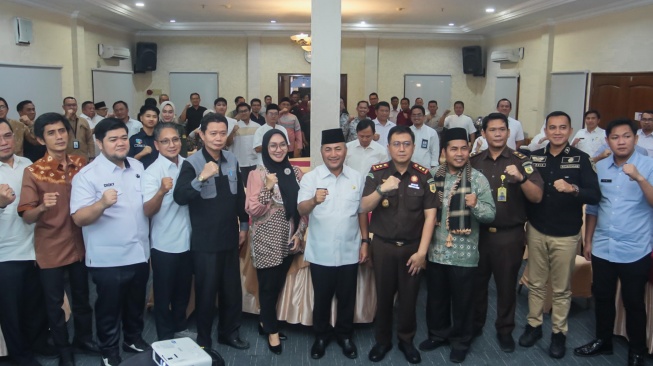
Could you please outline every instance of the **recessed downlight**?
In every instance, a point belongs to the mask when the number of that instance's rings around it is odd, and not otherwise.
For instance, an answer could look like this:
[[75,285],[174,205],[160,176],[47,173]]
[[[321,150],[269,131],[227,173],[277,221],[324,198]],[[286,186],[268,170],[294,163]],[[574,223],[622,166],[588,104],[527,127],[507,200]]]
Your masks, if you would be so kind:
[[486,13],[493,13],[495,12],[495,8],[490,7],[485,9]]
[[176,20],[175,19],[171,19],[170,22],[171,23],[176,23]]
[[456,24],[452,23],[447,24],[450,26],[454,26]]
[[146,5],[142,2],[137,2],[136,1],[135,6],[139,7],[143,7]]
[[275,20],[271,20],[270,23],[277,23],[277,21]]

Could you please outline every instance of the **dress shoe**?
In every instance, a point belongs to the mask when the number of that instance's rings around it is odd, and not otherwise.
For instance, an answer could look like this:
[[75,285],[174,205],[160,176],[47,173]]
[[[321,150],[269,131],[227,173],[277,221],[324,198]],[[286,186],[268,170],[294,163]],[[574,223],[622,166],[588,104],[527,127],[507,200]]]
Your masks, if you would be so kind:
[[450,356],[450,361],[454,363],[463,363],[466,357],[467,351],[465,350],[451,349]]
[[117,354],[111,354],[107,355],[102,355],[101,360],[100,366],[118,366],[122,361],[121,357]]
[[[259,335],[263,336],[267,336],[268,334],[269,333],[265,332],[261,324],[259,322],[258,327],[258,331]],[[286,335],[284,333],[280,332],[278,332],[280,341],[281,340],[286,340],[288,339]]]
[[404,355],[407,361],[412,364],[417,364],[421,362],[421,356],[419,352],[414,346],[412,343],[404,342],[400,342],[398,347],[399,349]]
[[239,338],[239,336],[234,336],[236,337],[228,338],[218,338],[218,343],[222,344],[241,350],[248,349],[250,346],[249,342],[246,341]]
[[553,333],[551,337],[551,343],[549,349],[549,353],[550,357],[558,359],[565,357],[566,349],[565,345],[566,343],[566,337],[563,333],[559,332],[560,333]]
[[322,358],[325,354],[325,350],[328,344],[328,340],[323,338],[316,338],[312,346],[311,351],[311,357],[314,359],[318,359]]
[[430,338],[421,342],[418,347],[422,351],[432,351],[448,343],[446,340],[438,340],[430,339]]
[[645,364],[645,359],[644,355],[635,353],[631,351],[629,351],[628,364],[628,366],[644,366]]
[[377,362],[381,361],[385,357],[386,353],[390,351],[392,347],[392,345],[386,345],[378,343],[376,343],[370,351],[368,355],[369,360],[373,362]]
[[59,366],[75,366],[75,363],[72,348],[68,347],[60,349],[60,353]]
[[520,336],[519,341],[520,346],[525,347],[532,347],[542,336],[542,330],[541,326],[533,327],[529,325],[526,325],[524,333]]
[[589,343],[575,349],[574,348],[574,352],[575,356],[588,357],[605,354],[605,355],[609,355],[613,354],[613,348],[611,343],[609,344],[600,339],[595,339]]
[[213,366],[214,365],[226,365],[226,364],[223,358],[219,353],[218,351],[209,348],[208,350],[204,349],[205,352],[211,357]]
[[344,339],[338,339],[338,343],[339,345],[342,349],[343,354],[348,358],[352,359],[356,359],[357,357],[357,348],[356,346],[350,338],[346,338]]
[[99,347],[95,341],[91,339],[92,340],[80,341],[74,340],[72,346],[77,349],[87,353],[100,354],[101,352],[99,348]]
[[501,350],[506,353],[510,353],[514,352],[515,348],[515,342],[512,336],[512,334],[497,334],[497,337],[499,345]]
[[271,352],[275,354],[280,355],[282,352],[282,345],[279,339],[279,344],[274,346],[272,345],[271,344],[269,338],[268,339],[268,347]]
[[151,347],[150,345],[141,338],[140,338],[130,341],[123,341],[123,343],[122,347],[123,351],[131,353],[139,353],[144,352],[150,349]]

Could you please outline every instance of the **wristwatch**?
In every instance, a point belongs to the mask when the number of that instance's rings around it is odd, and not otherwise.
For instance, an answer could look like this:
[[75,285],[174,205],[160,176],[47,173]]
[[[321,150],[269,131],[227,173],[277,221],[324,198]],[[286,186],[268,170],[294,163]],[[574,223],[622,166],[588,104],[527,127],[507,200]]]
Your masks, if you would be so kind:
[[572,184],[573,191],[572,194],[577,195],[579,194],[579,188],[576,184]]
[[378,195],[385,196],[385,193],[381,191],[381,185],[377,185],[376,190],[377,194],[378,193],[380,194]]
[[519,184],[523,184],[528,180],[528,176],[525,174],[523,174],[523,178],[519,183]]
[[371,244],[371,240],[369,239],[361,239],[361,243],[364,243]]
[[203,182],[205,180],[203,176],[200,174],[197,179],[198,179],[199,182]]

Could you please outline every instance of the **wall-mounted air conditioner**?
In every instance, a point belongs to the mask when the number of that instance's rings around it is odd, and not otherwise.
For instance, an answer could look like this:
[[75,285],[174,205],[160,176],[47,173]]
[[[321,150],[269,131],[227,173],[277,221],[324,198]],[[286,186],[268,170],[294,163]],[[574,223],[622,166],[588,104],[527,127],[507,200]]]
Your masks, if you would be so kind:
[[104,59],[114,58],[119,59],[130,59],[130,52],[129,48],[110,46],[112,45],[98,44],[98,55]]
[[523,58],[523,47],[518,49],[499,50],[491,52],[491,61],[499,63],[515,63],[519,61],[519,60]]

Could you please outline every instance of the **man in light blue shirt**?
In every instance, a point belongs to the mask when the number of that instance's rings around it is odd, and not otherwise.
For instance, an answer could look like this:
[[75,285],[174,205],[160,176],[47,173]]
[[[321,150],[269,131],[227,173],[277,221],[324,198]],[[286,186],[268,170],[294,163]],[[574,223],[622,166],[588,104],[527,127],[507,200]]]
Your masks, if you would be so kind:
[[338,301],[335,332],[344,355],[351,359],[357,358],[357,350],[352,338],[358,268],[358,264],[367,261],[369,240],[367,214],[359,209],[363,189],[362,178],[358,172],[344,164],[347,151],[343,134],[341,129],[322,130],[322,140],[321,153],[324,163],[302,177],[298,197],[298,210],[301,216],[309,215],[309,228],[304,259],[311,263],[310,268],[314,291],[313,326],[316,338],[311,350],[311,358],[316,359],[323,358],[330,335],[331,304],[335,294]]
[[122,349],[127,352],[144,352],[150,347],[142,338],[144,309],[149,268],[148,262],[150,251],[148,220],[143,211],[143,198],[141,194],[141,177],[144,173],[143,165],[136,159],[128,158],[129,145],[128,128],[120,119],[108,118],[100,122],[94,130],[96,142],[102,153],[73,177],[70,210],[74,223],[82,228],[86,251],[86,264],[97,289],[98,296],[95,305],[95,311],[98,340],[105,366],[113,366],[121,363],[119,352],[120,326],[122,322],[123,340]]
[[592,261],[593,273],[593,291],[596,307],[596,339],[587,344],[575,349],[574,353],[578,356],[594,356],[602,354],[612,354],[612,338],[615,316],[615,295],[617,288],[617,280],[621,281],[621,293],[626,311],[626,326],[629,343],[629,358],[628,365],[644,365],[647,352],[646,333],[647,316],[644,299],[646,285],[651,264],[653,229],[653,160],[634,151],[637,140],[636,127],[632,121],[626,119],[611,121],[606,128],[607,141],[613,153],[613,158],[604,159],[596,165],[602,198],[597,206],[586,206],[586,231],[583,256]]
[[141,184],[144,203],[143,207],[145,215],[151,218],[151,234],[152,246],[151,250],[154,294],[154,314],[158,339],[162,340],[175,338],[175,334],[188,334],[186,312],[190,296],[192,273],[192,257],[190,253],[190,241],[191,229],[188,205],[181,206],[174,202],[173,193],[181,165],[185,159],[179,155],[181,148],[181,140],[175,124],[162,122],[157,125],[153,133],[155,146],[159,153],[158,157],[144,172]]

